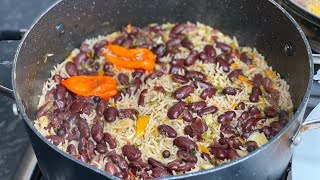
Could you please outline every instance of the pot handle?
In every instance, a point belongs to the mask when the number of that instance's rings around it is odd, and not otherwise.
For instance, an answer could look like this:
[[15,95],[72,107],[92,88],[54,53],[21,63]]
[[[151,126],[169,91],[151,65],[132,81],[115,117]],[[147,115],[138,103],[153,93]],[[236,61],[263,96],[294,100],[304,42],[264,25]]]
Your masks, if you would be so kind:
[[292,147],[299,145],[300,141],[301,141],[302,133],[306,131],[308,131],[314,129],[320,129],[320,118],[318,119],[302,122],[297,131],[294,135],[292,139]]

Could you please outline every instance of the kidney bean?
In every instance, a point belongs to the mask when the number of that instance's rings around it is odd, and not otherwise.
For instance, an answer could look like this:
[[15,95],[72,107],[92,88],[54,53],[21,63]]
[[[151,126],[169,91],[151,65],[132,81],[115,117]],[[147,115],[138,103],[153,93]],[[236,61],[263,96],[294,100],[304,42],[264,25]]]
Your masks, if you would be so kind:
[[185,125],[184,132],[185,134],[191,137],[194,137],[194,132],[191,126],[192,125],[187,125],[186,127]]
[[236,95],[239,91],[239,90],[232,87],[225,87],[222,91],[223,94],[232,95]]
[[161,168],[166,169],[166,166],[162,163],[159,161],[157,161],[157,160],[150,157],[149,159],[148,157],[148,163],[154,168],[160,167]]
[[187,71],[186,67],[185,67],[181,65],[172,65],[170,68],[169,72],[172,74],[178,74],[180,72],[186,72]]
[[159,134],[166,136],[170,138],[175,138],[177,135],[177,131],[176,133],[175,129],[168,125],[162,124],[163,125],[159,125],[157,129],[158,129]]
[[243,102],[239,102],[237,106],[236,105],[235,110],[244,110],[245,108],[245,103]]
[[82,154],[86,152],[86,147],[88,142],[87,139],[83,138],[81,138],[78,144],[78,150],[79,154]]
[[107,122],[111,122],[115,121],[117,116],[119,115],[118,110],[114,107],[108,107],[104,112],[104,117]]
[[236,53],[235,52],[231,52],[231,53],[225,55],[225,61],[230,65],[233,63],[236,56]]
[[152,169],[152,166],[150,164],[142,162],[143,161],[132,161],[129,163],[129,167],[132,169],[138,169],[140,171],[144,170],[148,171]]
[[236,113],[233,111],[226,111],[225,113],[219,116],[218,117],[218,122],[222,124],[226,124],[232,121],[234,117],[235,118],[236,117]]
[[124,157],[121,156],[117,154],[112,155],[110,157],[111,161],[117,165],[122,171],[127,172],[128,170],[128,164]]
[[129,118],[133,120],[135,119],[135,116],[139,114],[139,111],[135,109],[131,108],[127,109],[121,109],[117,112],[119,112],[119,118]]
[[172,80],[175,82],[179,83],[184,84],[189,82],[188,78],[187,78],[184,76],[182,76],[178,74],[173,74],[172,76]]
[[39,118],[42,116],[43,116],[50,110],[52,106],[52,102],[48,102],[46,103],[39,108],[36,113],[36,117]]
[[187,71],[185,76],[190,79],[197,80],[204,80],[206,79],[206,75],[198,71]]
[[184,63],[185,63],[186,66],[190,66],[194,64],[198,57],[198,53],[199,54],[197,50],[192,50],[186,59]]
[[201,92],[200,97],[201,99],[206,100],[207,97],[210,98],[216,94],[217,90],[213,88],[208,88],[206,89],[205,89]]
[[186,26],[185,24],[178,24],[174,26],[171,30],[169,36],[172,37],[177,36],[175,35],[179,34],[185,30]]
[[91,114],[93,106],[91,103],[87,102],[85,102],[82,109],[82,113],[87,114],[87,115]]
[[152,48],[152,52],[156,55],[158,59],[162,57],[163,57],[164,53],[165,53],[166,49],[165,45],[161,44],[157,45],[156,47]]
[[126,39],[125,37],[121,43],[121,46],[128,48],[130,48],[131,47],[133,43],[133,39],[130,37],[126,37]]
[[236,159],[240,157],[235,150],[231,149],[227,149],[229,150],[226,150],[227,154],[227,159],[231,159],[232,160]]
[[115,164],[111,162],[107,162],[105,165],[105,166],[104,170],[109,173],[109,174],[114,175],[117,173],[121,173],[120,172],[119,168]]
[[82,43],[80,46],[79,50],[81,51],[79,52],[88,53],[90,52],[89,45],[86,43]]
[[276,121],[273,121],[270,125],[271,129],[274,133],[275,134],[276,134],[282,130],[284,126],[280,123]]
[[55,74],[52,78],[56,83],[60,84],[62,80],[61,76],[60,76],[56,74],[56,76]]
[[88,139],[90,136],[90,131],[88,125],[89,124],[87,124],[83,126],[79,126],[80,137],[82,138],[82,137],[86,139]]
[[71,111],[71,113],[78,113],[82,111],[84,105],[84,101],[80,101],[78,100],[76,101],[72,104],[72,105],[70,109]]
[[55,97],[55,93],[56,89],[54,88],[48,91],[47,92],[45,96],[45,99],[50,100],[54,100],[55,99],[54,95]]
[[201,135],[202,134],[208,130],[208,128],[207,124],[203,121],[201,119],[197,118],[196,120],[191,123],[191,126],[193,133]]
[[145,95],[143,94],[147,93],[147,89],[143,89],[140,94],[138,101],[138,105],[140,106],[144,106],[145,105],[144,98],[145,100]]
[[252,130],[252,127],[256,125],[257,121],[254,117],[252,117],[250,118],[244,122],[244,124],[240,127],[242,127],[242,131],[244,132],[248,132]]
[[220,147],[212,147],[211,146],[210,151],[214,156],[217,160],[218,159],[223,160],[227,158],[227,154],[226,150]]
[[62,142],[64,142],[64,138],[62,136],[56,135],[50,135],[46,137],[49,141],[51,141],[54,145],[58,145]]
[[112,136],[108,133],[104,133],[104,137],[103,138],[105,142],[107,142],[110,148],[111,149],[115,149],[117,146],[116,142]]
[[72,62],[67,62],[65,68],[66,68],[66,72],[71,76],[75,76],[79,73],[77,73],[77,69],[76,65]]
[[245,52],[244,52],[240,54],[240,58],[239,59],[243,62],[249,65],[252,64],[252,58],[248,56],[249,55]]
[[205,52],[201,52],[200,54],[199,52],[199,59],[204,61],[205,63],[205,59],[206,61],[209,57]]
[[264,133],[268,140],[270,140],[273,136],[273,132],[271,127],[269,126],[265,126],[262,128],[262,132]]
[[122,147],[122,151],[123,155],[127,157],[129,161],[132,161],[137,160],[141,158],[141,151],[137,148],[131,145],[125,145]]
[[147,83],[145,82],[149,79],[152,79],[150,80],[154,79],[158,77],[161,77],[164,73],[160,71],[154,71],[154,72],[150,74],[145,77],[144,82]]
[[197,112],[198,115],[201,116],[209,114],[213,114],[218,111],[218,108],[215,106],[208,106],[210,107],[206,107],[202,109]]
[[154,89],[155,91],[165,94],[166,93],[165,89],[161,86],[155,86]]
[[270,107],[266,107],[264,110],[265,115],[269,118],[273,118],[277,116],[278,114],[278,113],[271,105]]
[[188,109],[195,113],[199,112],[201,110],[206,107],[206,105],[205,101],[200,101],[192,103],[191,102],[188,106]]
[[192,42],[191,42],[187,39],[185,39],[181,42],[182,46],[191,51],[192,49],[193,51],[194,46]]
[[188,151],[193,151],[197,149],[197,144],[195,142],[188,138],[186,137],[180,136],[176,138],[175,138],[173,142],[173,144],[179,148],[180,149]]
[[216,52],[214,48],[212,48],[214,47],[210,45],[206,45],[204,48],[204,52],[209,56],[213,58],[215,58],[216,54]]
[[66,133],[66,129],[64,127],[60,127],[62,128],[57,129],[57,135],[62,136],[64,136]]
[[264,77],[263,79],[262,77],[261,83],[265,90],[266,89],[267,90],[272,88],[272,80],[268,77]]
[[122,100],[122,96],[126,95],[126,91],[122,90],[121,91],[117,91],[119,92],[113,97],[115,101],[121,101]]
[[248,141],[245,143],[245,147],[246,147],[248,152],[251,152],[258,148],[258,144],[254,141]]
[[153,169],[152,170],[152,176],[156,178],[160,177],[164,177],[172,175],[166,170],[162,168],[158,167]]
[[106,103],[104,99],[100,99],[100,100],[97,105],[96,108],[96,112],[97,116],[101,117],[102,115],[103,117],[103,113],[107,105],[107,101]]
[[211,159],[210,155],[204,152],[203,153],[202,151],[201,156],[205,161],[210,161]]
[[230,139],[229,143],[230,147],[237,149],[241,149],[239,148],[243,145],[242,144],[239,140],[235,139]]
[[81,70],[82,68],[83,63],[85,62],[87,58],[86,53],[84,53],[80,52],[80,53],[76,55],[73,59],[75,61],[73,61],[74,63],[77,68],[77,70]]
[[183,102],[179,102],[175,104],[171,107],[169,109],[167,113],[168,118],[171,119],[177,119],[180,114],[184,111],[185,107],[185,103]]
[[177,152],[177,156],[181,159],[186,162],[196,163],[198,159],[197,158],[195,155],[189,153],[189,152],[182,150],[178,150]]
[[170,156],[170,151],[166,150],[165,149],[162,153],[163,158],[169,158]]
[[180,59],[182,58],[178,59],[172,59],[171,64],[172,65],[179,65],[183,66],[184,64],[185,59]]
[[224,52],[231,52],[232,48],[227,44],[220,42],[215,42],[216,47],[220,49]]
[[171,50],[175,47],[180,45],[181,43],[181,39],[177,38],[173,39],[170,39],[166,44],[167,50]]
[[194,88],[190,85],[186,85],[188,86],[183,86],[175,90],[173,94],[173,97],[179,100],[183,99],[187,97],[192,93],[194,92]]
[[108,151],[107,148],[106,144],[102,143],[98,143],[96,146],[96,151],[100,153],[100,154],[104,154]]
[[258,114],[261,114],[260,110],[255,106],[253,105],[249,107],[248,111],[251,116],[254,116]]
[[242,75],[243,74],[241,69],[237,69],[233,70],[233,71],[229,73],[228,77],[231,82],[235,79],[237,79],[239,75]]
[[252,93],[249,98],[250,102],[258,102],[259,100],[259,95],[258,94],[254,94]]
[[127,93],[130,94],[135,94],[142,84],[142,82],[139,78],[135,78],[132,83],[130,87],[127,89]]
[[89,159],[89,158],[86,152],[80,155],[80,160],[86,163],[88,163]]
[[129,78],[126,74],[122,73],[119,73],[118,75],[118,79],[120,83],[120,84],[124,85],[128,85],[129,83]]
[[98,123],[96,123],[92,125],[91,129],[91,133],[92,137],[95,141],[95,142],[99,143],[103,138],[103,127]]
[[192,122],[194,119],[191,112],[187,109],[182,113],[182,119],[187,122]]
[[73,156],[77,156],[75,155],[77,154],[75,145],[71,144],[69,144],[67,148],[68,155],[69,154]]
[[259,72],[257,75],[256,73],[251,81],[253,85],[259,87],[261,85],[263,77]]
[[229,64],[221,57],[217,57],[216,60],[220,67],[222,67],[222,70],[225,72],[229,72],[230,70]]
[[134,79],[139,78],[144,74],[144,70],[138,70],[140,69],[136,70],[132,72],[132,76]]
[[75,127],[70,131],[72,132],[69,132],[66,139],[69,141],[76,140],[77,142],[80,138],[80,133],[78,127],[77,126]]
[[108,40],[104,39],[104,40],[99,41],[96,43],[95,43],[93,47],[95,56],[96,56],[100,55],[101,51],[101,49],[109,43]]

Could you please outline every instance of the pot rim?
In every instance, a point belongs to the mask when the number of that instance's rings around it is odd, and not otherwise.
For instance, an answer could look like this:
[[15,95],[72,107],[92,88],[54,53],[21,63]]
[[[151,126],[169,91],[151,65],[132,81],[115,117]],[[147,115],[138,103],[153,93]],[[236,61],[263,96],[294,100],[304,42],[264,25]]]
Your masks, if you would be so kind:
[[[242,162],[256,155],[262,151],[266,148],[270,146],[279,138],[292,127],[296,120],[298,122],[298,117],[303,110],[307,102],[310,95],[313,81],[314,70],[312,58],[312,54],[311,49],[306,37],[298,24],[289,13],[273,0],[267,0],[271,3],[283,13],[293,24],[298,31],[305,45],[308,55],[309,65],[310,70],[308,86],[303,99],[297,110],[291,119],[281,131],[267,143],[262,146],[256,150],[245,156],[227,163],[220,165],[210,169],[193,172],[184,174],[176,175],[165,177],[159,179],[175,179],[188,178],[194,176],[206,174],[221,170]],[[17,104],[21,114],[24,120],[29,127],[41,140],[58,153],[66,158],[75,162],[95,172],[107,177],[111,179],[118,179],[117,177],[110,174],[103,170],[101,170],[74,157],[62,151],[58,147],[51,143],[36,129],[24,110],[22,102],[20,97],[16,90],[17,90],[16,81],[16,66],[20,50],[25,41],[25,40],[29,33],[37,24],[40,19],[47,14],[50,10],[59,5],[61,5],[65,2],[63,0],[59,0],[59,1],[55,3],[42,14],[33,24],[30,29],[23,38],[16,52],[14,59],[12,73],[12,85],[14,93],[15,100]]]

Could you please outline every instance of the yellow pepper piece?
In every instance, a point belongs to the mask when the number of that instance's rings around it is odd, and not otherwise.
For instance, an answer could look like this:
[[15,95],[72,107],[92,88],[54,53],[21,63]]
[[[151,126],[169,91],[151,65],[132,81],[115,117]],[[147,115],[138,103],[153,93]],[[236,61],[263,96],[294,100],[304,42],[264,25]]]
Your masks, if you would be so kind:
[[201,144],[198,144],[198,146],[199,150],[205,153],[210,154],[210,152],[208,148]]
[[276,73],[269,69],[268,68],[265,72],[266,75],[270,77],[275,78],[276,77]]
[[242,75],[239,75],[238,78],[239,80],[245,83],[250,87],[252,87],[252,85],[246,77]]
[[239,67],[237,62],[235,62],[230,65],[234,68],[238,68]]
[[138,116],[136,127],[136,136],[140,136],[143,135],[146,128],[150,119],[150,117],[148,116],[140,116],[139,118]]

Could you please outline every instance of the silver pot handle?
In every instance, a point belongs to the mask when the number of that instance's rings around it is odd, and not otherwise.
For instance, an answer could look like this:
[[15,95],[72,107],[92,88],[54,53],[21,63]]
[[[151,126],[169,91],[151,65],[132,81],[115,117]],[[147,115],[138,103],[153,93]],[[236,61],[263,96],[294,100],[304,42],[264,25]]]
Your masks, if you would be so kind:
[[308,131],[314,129],[320,129],[320,118],[318,119],[312,120],[303,122],[300,126],[295,134],[292,139],[292,147],[299,145],[300,141],[301,141],[302,133],[306,131]]
[[320,54],[315,54],[311,55],[313,56],[313,63],[316,64],[320,64]]

